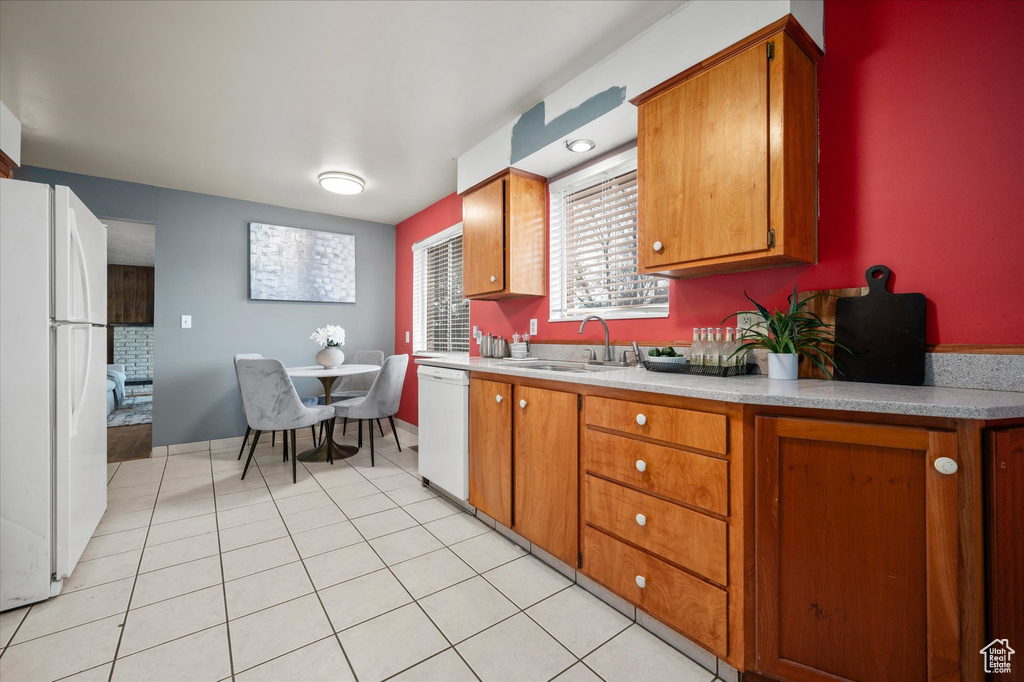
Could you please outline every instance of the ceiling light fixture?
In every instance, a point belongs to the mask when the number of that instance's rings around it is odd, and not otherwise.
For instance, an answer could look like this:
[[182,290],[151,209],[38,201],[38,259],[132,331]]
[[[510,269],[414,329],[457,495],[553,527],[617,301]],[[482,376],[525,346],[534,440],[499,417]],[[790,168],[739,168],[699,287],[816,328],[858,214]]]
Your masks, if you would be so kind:
[[321,187],[331,192],[346,195],[352,195],[357,194],[363,191],[365,184],[363,179],[353,174],[342,172],[325,172],[319,175],[318,180]]
[[584,153],[593,150],[596,146],[594,141],[587,139],[579,139],[575,140],[565,142],[567,150],[578,153]]

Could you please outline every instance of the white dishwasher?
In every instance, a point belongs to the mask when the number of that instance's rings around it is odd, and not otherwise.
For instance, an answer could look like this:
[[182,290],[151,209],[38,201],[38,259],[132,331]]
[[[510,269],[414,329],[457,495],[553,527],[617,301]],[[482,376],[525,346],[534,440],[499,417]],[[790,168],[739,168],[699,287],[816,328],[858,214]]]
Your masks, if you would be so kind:
[[442,489],[454,497],[463,500],[468,500],[468,468],[469,454],[468,439],[469,379],[466,371],[423,365],[418,367],[419,401],[418,420],[419,474],[432,485]]

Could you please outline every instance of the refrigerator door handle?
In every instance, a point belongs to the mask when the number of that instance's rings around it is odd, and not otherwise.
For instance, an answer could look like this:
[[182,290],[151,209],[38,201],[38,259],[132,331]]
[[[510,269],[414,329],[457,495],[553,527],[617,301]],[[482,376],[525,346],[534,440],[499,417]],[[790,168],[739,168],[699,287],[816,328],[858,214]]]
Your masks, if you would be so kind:
[[80,232],[77,225],[77,221],[72,212],[70,222],[71,242],[74,248],[76,258],[81,269],[85,316],[83,321],[88,319],[92,309],[92,303],[90,283],[91,275],[89,271],[87,259],[82,244]]
[[[92,363],[91,363],[93,340],[93,336],[89,327],[85,327],[86,335],[85,370],[85,374],[82,380],[80,390],[72,405],[70,432],[71,438],[75,438],[78,434],[80,417],[89,384]],[[75,366],[75,356],[72,348],[71,357],[71,364],[72,376],[74,377],[77,370]]]

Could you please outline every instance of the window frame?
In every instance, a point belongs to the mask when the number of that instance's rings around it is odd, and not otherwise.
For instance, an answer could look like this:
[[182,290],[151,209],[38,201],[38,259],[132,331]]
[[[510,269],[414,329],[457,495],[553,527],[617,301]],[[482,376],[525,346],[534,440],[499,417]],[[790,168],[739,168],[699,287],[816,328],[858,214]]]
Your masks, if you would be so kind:
[[[420,357],[431,357],[454,356],[469,357],[468,346],[466,351],[445,351],[429,350],[418,347],[418,344],[425,344],[427,332],[426,317],[426,254],[429,248],[463,235],[463,222],[459,223],[412,244],[413,260],[412,286],[413,290],[412,333],[412,355]],[[468,304],[468,300],[463,297],[464,301]],[[458,265],[463,266],[463,260]],[[469,337],[467,332],[467,345]]]
[[[570,314],[566,299],[566,284],[565,275],[567,252],[565,247],[564,208],[564,193],[571,191],[578,191],[598,184],[602,178],[614,177],[638,169],[636,146],[571,172],[548,185],[548,195],[550,211],[549,226],[549,255],[548,272],[549,322],[579,322],[588,315],[595,314],[607,319],[653,319],[670,317],[670,286],[666,291],[667,303],[620,308],[596,308],[576,314]],[[668,279],[650,275],[658,279]]]

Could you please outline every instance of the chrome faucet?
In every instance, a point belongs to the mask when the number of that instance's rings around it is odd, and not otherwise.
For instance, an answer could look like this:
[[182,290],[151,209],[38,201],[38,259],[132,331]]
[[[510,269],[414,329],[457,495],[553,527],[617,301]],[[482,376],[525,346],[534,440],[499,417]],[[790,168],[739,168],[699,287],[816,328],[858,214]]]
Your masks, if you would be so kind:
[[588,321],[595,320],[599,321],[602,325],[604,329],[605,339],[604,362],[612,362],[613,360],[609,337],[609,331],[607,323],[602,317],[595,315],[590,315],[583,320],[579,329],[579,334],[583,334],[584,327]]

